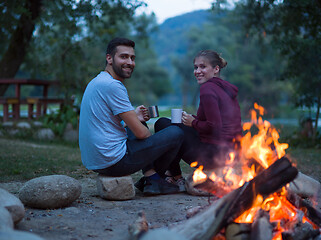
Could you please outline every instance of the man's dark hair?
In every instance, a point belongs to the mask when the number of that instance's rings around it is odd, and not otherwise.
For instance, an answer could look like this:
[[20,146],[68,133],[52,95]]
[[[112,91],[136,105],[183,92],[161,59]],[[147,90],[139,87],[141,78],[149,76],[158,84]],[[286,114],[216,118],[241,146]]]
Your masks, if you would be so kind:
[[135,42],[129,39],[125,38],[115,37],[117,38],[112,39],[109,43],[107,47],[106,54],[106,55],[109,54],[113,57],[115,56],[117,46],[128,46],[134,48],[135,48]]

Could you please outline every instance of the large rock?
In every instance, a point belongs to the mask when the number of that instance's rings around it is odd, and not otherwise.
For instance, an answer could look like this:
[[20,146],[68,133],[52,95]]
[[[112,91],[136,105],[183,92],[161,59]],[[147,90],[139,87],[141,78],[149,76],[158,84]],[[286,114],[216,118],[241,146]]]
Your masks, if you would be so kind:
[[142,236],[141,240],[165,240],[163,239],[170,240],[188,240],[185,237],[173,231],[166,229],[155,229],[149,231],[145,234]]
[[79,182],[75,179],[64,175],[53,175],[49,176],[45,176],[36,178],[26,182],[19,192],[19,197],[23,203],[27,206],[35,208],[45,209],[49,209],[60,208],[68,206],[73,202],[80,196],[81,192],[81,186]]
[[0,207],[0,231],[4,231],[13,230],[14,226],[14,223],[10,213],[5,207]]
[[101,198],[109,200],[127,200],[131,199],[135,197],[135,191],[132,178],[129,176],[120,177],[116,177],[98,176],[97,179],[97,189],[99,194]]
[[7,209],[10,213],[13,221],[15,223],[17,223],[24,217],[25,213],[24,205],[22,203],[16,196],[1,188],[0,189],[0,208],[3,207]]
[[26,122],[21,122],[17,123],[17,128],[22,129],[30,129],[31,127],[30,123]]
[[53,131],[49,128],[43,128],[45,129],[40,129],[35,133],[34,137],[41,140],[53,140],[55,137],[55,135]]
[[0,231],[0,240],[44,240],[44,239],[34,234],[28,232],[18,231]]
[[73,142],[77,142],[79,137],[79,131],[78,129],[74,129],[71,123],[68,123],[64,132],[63,139],[67,141]]

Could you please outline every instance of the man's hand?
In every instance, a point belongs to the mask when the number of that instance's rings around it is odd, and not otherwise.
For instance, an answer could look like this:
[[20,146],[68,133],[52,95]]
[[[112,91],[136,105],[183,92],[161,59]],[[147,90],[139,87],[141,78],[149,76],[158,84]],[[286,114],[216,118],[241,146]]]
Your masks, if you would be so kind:
[[135,110],[136,113],[138,118],[141,122],[145,122],[149,120],[150,119],[149,115],[148,110],[144,105],[139,105],[141,106],[138,106]]
[[184,111],[183,110],[182,117],[182,123],[187,126],[192,127],[192,123],[195,118],[190,114],[189,114]]
[[121,113],[119,115],[121,118],[133,133],[138,139],[144,139],[150,136],[151,136],[151,134],[147,127],[144,126],[138,118],[136,112],[133,110],[127,112]]

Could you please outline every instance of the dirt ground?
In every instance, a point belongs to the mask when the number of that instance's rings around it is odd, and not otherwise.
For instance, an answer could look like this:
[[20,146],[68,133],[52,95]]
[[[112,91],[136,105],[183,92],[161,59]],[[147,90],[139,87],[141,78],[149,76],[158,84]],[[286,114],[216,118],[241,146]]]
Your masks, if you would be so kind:
[[[139,212],[144,211],[151,228],[168,227],[186,220],[187,210],[199,206],[204,207],[214,200],[207,197],[193,196],[185,193],[148,197],[144,197],[137,189],[135,199],[126,201],[110,201],[102,199],[97,195],[96,182],[95,178],[85,178],[80,180],[82,187],[82,194],[71,206],[62,209],[48,210],[43,210],[26,208],[26,213],[24,219],[16,225],[16,230],[28,231],[38,235],[48,240],[64,240],[103,239],[122,240],[129,239],[128,226],[136,220]],[[18,194],[19,189],[23,186],[23,182],[12,182],[8,183],[0,183],[0,187],[14,194]]]

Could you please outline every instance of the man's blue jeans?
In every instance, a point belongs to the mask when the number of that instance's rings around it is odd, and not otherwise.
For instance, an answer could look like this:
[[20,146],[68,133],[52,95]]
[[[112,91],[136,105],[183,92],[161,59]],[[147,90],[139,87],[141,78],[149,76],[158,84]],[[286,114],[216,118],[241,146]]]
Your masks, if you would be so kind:
[[170,126],[162,130],[145,139],[136,139],[132,132],[127,128],[128,135],[127,146],[127,150],[125,156],[117,163],[112,166],[105,169],[96,170],[94,171],[104,175],[116,177],[129,175],[141,170],[145,172],[153,168],[159,175],[164,176],[165,171],[166,171],[171,163],[177,155],[183,141],[184,135],[183,131],[178,126]]

